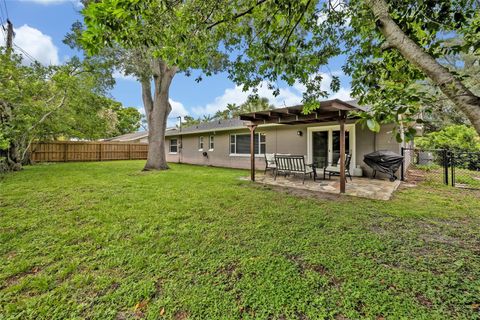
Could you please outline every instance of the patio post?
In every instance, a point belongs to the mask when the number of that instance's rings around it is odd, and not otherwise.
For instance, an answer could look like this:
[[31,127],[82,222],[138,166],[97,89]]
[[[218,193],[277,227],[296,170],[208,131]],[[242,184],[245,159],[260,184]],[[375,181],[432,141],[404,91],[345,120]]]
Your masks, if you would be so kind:
[[255,135],[255,130],[257,126],[252,124],[247,126],[250,130],[250,153],[251,171],[251,181],[255,181]]
[[345,163],[345,128],[346,112],[342,110],[343,111],[339,111],[340,136],[340,193],[345,193],[346,188]]

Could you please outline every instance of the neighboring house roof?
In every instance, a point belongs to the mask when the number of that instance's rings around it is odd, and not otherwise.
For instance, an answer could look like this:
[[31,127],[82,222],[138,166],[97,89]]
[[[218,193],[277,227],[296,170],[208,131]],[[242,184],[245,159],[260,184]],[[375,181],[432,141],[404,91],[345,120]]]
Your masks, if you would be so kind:
[[175,128],[166,132],[166,136],[172,136],[182,134],[197,133],[217,131],[232,130],[237,129],[241,129],[245,128],[245,121],[241,120],[238,118],[234,118],[232,119],[221,119],[189,126],[187,127],[182,127],[181,130],[179,128]]
[[122,135],[106,139],[104,140],[107,141],[132,141],[144,138],[148,136],[148,131],[143,131],[139,132],[136,132]]
[[360,101],[357,99],[354,99],[345,101],[347,103],[356,107],[361,110],[366,112],[370,111],[371,107],[372,106],[364,105],[359,105],[358,101]]

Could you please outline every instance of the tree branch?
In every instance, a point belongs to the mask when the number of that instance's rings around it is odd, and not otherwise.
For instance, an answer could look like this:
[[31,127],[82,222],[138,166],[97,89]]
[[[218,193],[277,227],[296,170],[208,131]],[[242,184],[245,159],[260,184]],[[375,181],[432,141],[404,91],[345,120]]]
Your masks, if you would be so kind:
[[211,29],[216,26],[222,23],[224,23],[228,21],[237,19],[241,17],[251,13],[256,7],[264,3],[269,0],[258,0],[257,3],[245,11],[239,13],[233,16],[232,18],[228,19],[223,19],[216,22],[207,27],[207,30]]
[[433,57],[429,54],[418,44],[409,37],[390,16],[388,4],[385,0],[367,0],[366,4],[372,12],[376,20],[376,24],[379,30],[391,46],[397,50],[405,59],[418,68],[439,87],[442,92],[467,116],[480,135],[480,97],[476,95],[459,79]]
[[290,31],[286,38],[282,47],[282,51],[285,51],[287,45],[293,33],[298,26],[305,14],[311,2],[311,0],[308,0],[308,1],[298,20],[296,22],[294,26]]
[[[61,108],[64,104],[66,100],[67,94],[66,95],[66,90],[64,90],[64,94],[60,103],[51,110],[42,116],[42,118],[36,123],[30,127],[28,131],[32,131],[34,129],[39,125],[45,121],[51,114]],[[50,99],[49,99],[50,101],[53,97]]]

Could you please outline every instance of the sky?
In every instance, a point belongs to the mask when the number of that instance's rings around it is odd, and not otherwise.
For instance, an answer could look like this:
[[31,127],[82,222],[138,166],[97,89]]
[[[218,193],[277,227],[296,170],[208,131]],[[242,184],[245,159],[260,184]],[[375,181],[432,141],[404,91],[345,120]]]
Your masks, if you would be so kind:
[[[81,56],[82,53],[71,49],[62,42],[74,22],[83,19],[80,12],[82,8],[78,0],[0,0],[2,23],[7,16],[14,25],[15,35],[14,42],[17,52],[24,56],[24,63],[30,63],[30,59],[23,54],[18,47],[43,64],[62,64],[75,55]],[[182,74],[177,74],[172,82],[170,93],[171,104],[173,109],[169,117],[169,125],[173,125],[178,122],[177,117],[188,115],[197,118],[224,109],[228,103],[242,104],[247,98],[250,92],[244,92],[241,87],[229,80],[226,73],[221,73],[208,77],[203,77],[203,81],[197,83],[194,76],[188,77]],[[118,72],[114,74],[117,83],[110,93],[113,98],[126,106],[138,108],[144,114],[139,83],[132,77],[127,77]],[[265,85],[259,88],[259,95],[268,98],[273,105],[277,107],[289,106],[301,103],[302,93],[305,88],[301,85],[288,86],[280,84],[280,95],[275,97]],[[332,60],[328,66],[321,70],[324,78],[323,85],[324,89],[328,90],[332,75],[340,76],[342,86],[339,92],[329,94],[329,99],[336,98],[344,100],[350,100],[350,80],[342,73],[341,68],[344,58],[340,57]],[[0,45],[5,44],[4,33],[0,37]],[[3,4],[7,7],[5,11]]]

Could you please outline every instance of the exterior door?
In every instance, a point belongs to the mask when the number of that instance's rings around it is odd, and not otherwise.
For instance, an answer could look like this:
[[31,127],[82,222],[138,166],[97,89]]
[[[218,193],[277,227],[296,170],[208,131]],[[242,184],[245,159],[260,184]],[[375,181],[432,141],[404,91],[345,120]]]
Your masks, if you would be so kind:
[[[340,131],[338,130],[332,130],[332,149],[331,162],[334,166],[335,165],[337,164],[340,158]],[[345,135],[345,153],[348,154],[350,153],[350,132],[346,130]]]
[[329,131],[317,131],[312,133],[312,144],[313,142],[312,151],[313,151],[312,158],[312,162],[316,164],[320,168],[326,167],[329,160]]
[[[308,145],[308,159],[310,163],[315,163],[318,168],[322,168],[331,165],[337,165],[340,157],[340,133],[339,126],[321,126],[315,127],[308,128],[308,137],[307,141]],[[355,167],[355,125],[353,124],[346,125],[345,140],[345,144],[346,154],[352,154],[351,169]]]

